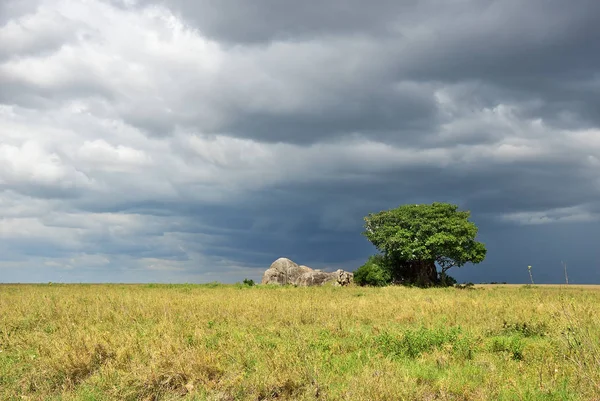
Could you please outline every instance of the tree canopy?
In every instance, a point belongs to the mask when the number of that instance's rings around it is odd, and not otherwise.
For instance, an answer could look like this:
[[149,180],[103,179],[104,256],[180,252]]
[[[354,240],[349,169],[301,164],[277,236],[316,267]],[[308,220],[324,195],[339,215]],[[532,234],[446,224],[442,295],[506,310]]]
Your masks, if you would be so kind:
[[[430,205],[418,204],[404,205],[394,209],[369,214],[365,219],[365,230],[363,234],[384,256],[386,266],[394,281],[427,286],[446,283],[446,271],[455,266],[462,266],[467,263],[478,263],[484,260],[486,253],[485,245],[475,240],[478,230],[477,226],[469,220],[470,211],[458,211],[458,206],[447,203],[434,203]],[[440,267],[440,274],[436,271]]]

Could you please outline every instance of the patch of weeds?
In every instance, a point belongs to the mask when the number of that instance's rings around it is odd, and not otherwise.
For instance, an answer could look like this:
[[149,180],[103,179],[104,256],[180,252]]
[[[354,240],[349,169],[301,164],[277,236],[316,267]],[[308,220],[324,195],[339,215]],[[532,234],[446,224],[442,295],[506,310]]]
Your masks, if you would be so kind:
[[524,345],[522,339],[518,336],[497,336],[491,338],[490,347],[490,351],[495,352],[508,352],[513,360],[523,360],[523,353]]
[[600,353],[600,338],[597,323],[592,325],[587,324],[581,319],[586,310],[574,310],[572,305],[570,308],[563,306],[563,311],[564,315],[567,319],[568,325],[562,332],[562,340],[566,348],[564,355],[569,363],[575,370],[578,374],[590,387],[595,389],[596,393],[600,394]]
[[192,292],[194,286],[186,284],[178,287],[179,292],[186,293],[188,293]]
[[13,377],[18,377],[19,369],[17,366],[18,364],[18,358],[0,349],[0,388],[4,386],[9,384],[15,378]]
[[296,382],[289,378],[282,383],[278,385],[271,386],[267,388],[260,391],[257,398],[259,400],[264,400],[280,398],[285,399],[294,399],[298,395],[302,393],[305,385],[299,382]]
[[317,338],[307,341],[310,348],[317,351],[323,355],[330,355],[332,350],[333,345],[337,339],[331,337],[330,332],[326,330],[322,330],[319,334]]
[[[394,357],[400,357],[415,358],[425,352],[430,351],[447,343],[456,344],[459,338],[461,331],[460,327],[430,329],[423,327],[415,330],[405,330],[401,336],[395,336],[385,332],[376,337],[375,341],[378,347],[384,354]],[[457,345],[457,350],[465,349],[466,343],[462,345]]]
[[187,374],[183,373],[161,373],[163,374],[153,375],[142,385],[138,388],[137,395],[138,399],[143,399],[156,400],[161,399],[164,395],[168,393],[181,396],[185,396],[193,387]]
[[509,334],[514,333],[522,335],[524,337],[544,337],[546,334],[548,329],[547,324],[542,322],[538,323],[531,323],[523,322],[509,323],[504,320],[503,327],[503,332]]
[[73,388],[100,369],[107,361],[114,358],[115,354],[107,349],[101,344],[97,344],[93,350],[86,356],[70,354],[67,361],[63,362],[60,366],[56,368],[53,382],[56,388]]
[[127,387],[133,389],[130,400],[151,400],[174,399],[203,391],[203,389],[213,387],[220,381],[225,372],[219,366],[208,363],[204,360],[189,361],[190,363],[183,368],[174,366],[173,361],[166,360],[145,378],[134,378],[129,382]]
[[98,389],[90,386],[83,385],[78,388],[77,394],[77,398],[83,401],[101,401],[106,398],[104,394]]
[[519,288],[529,290],[531,289],[534,289],[539,288],[537,286],[530,284],[526,284]]
[[474,356],[475,352],[475,345],[473,339],[467,336],[463,336],[457,337],[452,343],[453,353],[459,357],[466,360],[472,360]]
[[187,334],[184,338],[185,343],[188,347],[192,348],[197,346],[199,343],[198,339],[196,338],[194,334]]
[[54,333],[58,329],[56,325],[50,323],[46,325],[43,330],[45,333],[50,334]]
[[529,388],[515,387],[517,386],[500,388],[496,399],[500,401],[525,400],[530,401],[565,401],[586,399],[576,392],[569,388],[568,381],[564,380],[554,389]]
[[213,282],[208,283],[204,284],[201,284],[200,287],[209,288],[217,288],[222,287],[225,285],[215,281]]
[[439,380],[442,370],[436,365],[428,363],[420,363],[418,364],[413,364],[409,367],[407,369],[410,375],[415,378],[415,383],[420,386],[430,386]]
[[250,356],[244,356],[241,363],[245,377],[249,377],[254,373],[256,372],[258,361],[257,359]]
[[282,285],[269,283],[270,284],[260,284],[260,288],[262,289],[271,290],[278,290],[286,287]]
[[204,345],[207,349],[211,349],[212,350],[217,349],[219,344],[221,341],[221,337],[219,333],[215,333],[204,338]]
[[275,349],[277,346],[272,335],[268,334],[260,333],[256,333],[253,337],[254,340],[259,349]]

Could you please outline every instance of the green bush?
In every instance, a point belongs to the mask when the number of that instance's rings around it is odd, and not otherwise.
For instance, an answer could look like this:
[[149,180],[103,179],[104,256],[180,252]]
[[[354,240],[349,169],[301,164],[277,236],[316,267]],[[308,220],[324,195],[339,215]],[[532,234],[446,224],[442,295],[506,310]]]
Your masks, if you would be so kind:
[[384,286],[391,283],[391,275],[389,269],[387,269],[383,256],[379,255],[370,256],[366,263],[354,272],[354,281],[357,285],[366,286],[364,285],[375,286]]
[[245,278],[243,281],[243,284],[247,286],[254,286],[255,284],[254,280]]
[[447,343],[452,344],[453,352],[467,359],[472,358],[472,346],[468,338],[460,337],[461,329],[457,327],[429,329],[424,327],[416,329],[408,329],[403,332],[401,336],[395,336],[385,332],[375,338],[379,349],[386,355],[394,357],[400,357],[415,358],[425,352],[428,352]]
[[[449,287],[454,286],[457,284],[457,280],[451,276],[450,276],[446,274],[438,273],[439,285],[443,287]],[[473,286],[473,283],[467,283],[467,285]]]
[[469,283],[459,284],[454,283],[454,288],[461,289],[471,289],[469,290],[475,289],[474,284],[471,282],[467,282]]

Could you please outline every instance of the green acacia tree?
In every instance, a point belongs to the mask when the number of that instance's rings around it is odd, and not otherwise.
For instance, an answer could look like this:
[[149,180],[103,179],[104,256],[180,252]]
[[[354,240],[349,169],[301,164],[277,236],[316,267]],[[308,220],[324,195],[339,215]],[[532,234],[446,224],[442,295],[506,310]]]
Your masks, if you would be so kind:
[[[471,212],[458,210],[458,206],[447,203],[434,203],[432,204],[406,205],[393,209],[370,214],[365,217],[365,230],[363,234],[384,256],[386,264],[394,281],[426,286],[440,285],[447,282],[446,271],[455,266],[462,266],[467,263],[478,263],[484,260],[486,253],[485,245],[475,240],[478,230],[477,226],[468,220]],[[441,270],[438,275],[437,267]]]

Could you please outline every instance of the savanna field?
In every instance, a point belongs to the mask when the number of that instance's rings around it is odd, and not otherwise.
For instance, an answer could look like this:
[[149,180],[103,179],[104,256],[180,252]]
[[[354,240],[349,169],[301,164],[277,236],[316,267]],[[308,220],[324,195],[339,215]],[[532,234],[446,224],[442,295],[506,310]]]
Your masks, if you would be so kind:
[[556,286],[477,286],[473,289],[442,288],[424,289],[401,287],[367,288],[352,286],[307,288],[230,285],[0,285],[0,400],[471,400],[600,400],[600,290],[594,287]]

